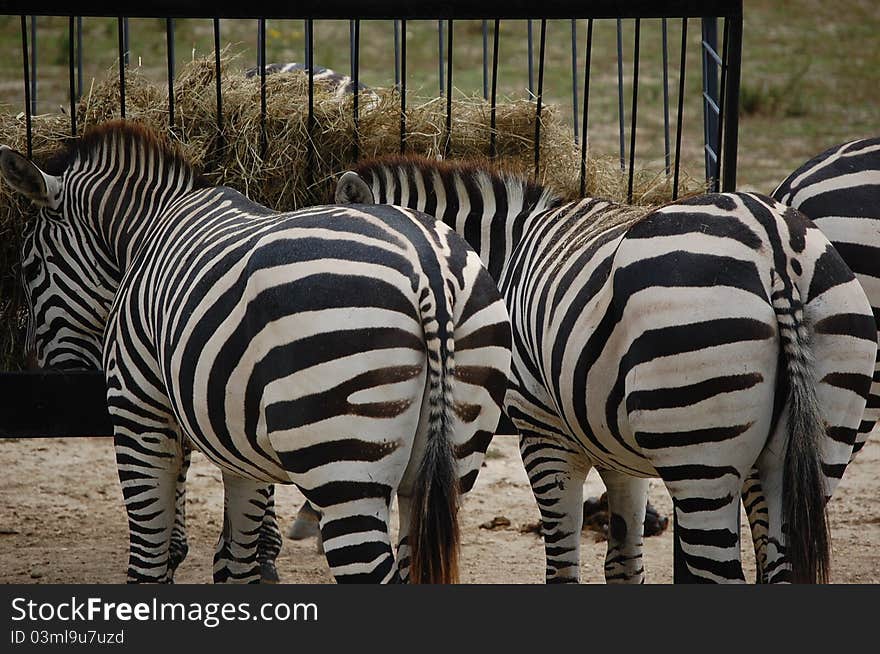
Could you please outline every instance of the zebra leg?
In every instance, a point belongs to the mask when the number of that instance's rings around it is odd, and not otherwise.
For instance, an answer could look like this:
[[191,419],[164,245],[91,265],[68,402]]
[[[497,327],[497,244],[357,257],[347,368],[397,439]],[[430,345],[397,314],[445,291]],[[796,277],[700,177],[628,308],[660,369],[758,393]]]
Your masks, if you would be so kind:
[[410,563],[410,551],[408,538],[409,532],[412,503],[412,498],[398,493],[399,534],[397,552],[397,563],[398,573],[401,583],[408,583],[409,579]]
[[191,452],[190,448],[184,448],[176,484],[175,503],[175,517],[171,540],[169,555],[169,574],[171,578],[188,553],[188,545],[186,533],[186,479],[191,460]]
[[281,551],[282,543],[282,538],[275,511],[275,487],[271,484],[268,488],[268,496],[266,502],[266,507],[259,532],[257,558],[260,567],[262,583],[276,584],[280,582],[276,564],[276,560]]
[[742,490],[742,500],[749,522],[755,554],[756,566],[756,584],[766,583],[767,550],[769,535],[769,517],[768,508],[758,471],[754,468],[747,478]]
[[644,526],[648,488],[650,483],[648,479],[634,477],[608,469],[599,469],[599,473],[606,487],[609,511],[608,544],[604,568],[606,583],[627,583],[640,584],[646,582],[642,554]]
[[389,530],[389,500],[382,497],[369,497],[327,507],[320,507],[321,513],[320,525],[326,559],[335,578],[338,583],[396,583],[400,581],[391,545]]
[[581,530],[583,521],[583,484],[590,467],[586,460],[564,446],[557,440],[531,432],[518,423],[522,435],[520,441],[520,452],[541,516],[541,528],[545,546],[547,583],[578,583],[580,558],[579,554]]
[[129,561],[127,577],[128,583],[171,583],[173,571],[170,567],[170,546],[175,516],[175,493],[181,454],[177,440],[166,435],[122,433],[118,428],[114,440],[118,472],[128,518],[129,532]]
[[261,579],[261,568],[258,558],[258,545],[272,487],[265,483],[240,477],[223,471],[224,491],[224,520],[223,529],[215,550],[213,576],[215,583],[259,583]]
[[319,524],[320,519],[320,515],[308,501],[305,501],[300,508],[293,523],[287,532],[287,536],[293,540],[305,540],[309,538],[315,537],[318,552],[323,553]]

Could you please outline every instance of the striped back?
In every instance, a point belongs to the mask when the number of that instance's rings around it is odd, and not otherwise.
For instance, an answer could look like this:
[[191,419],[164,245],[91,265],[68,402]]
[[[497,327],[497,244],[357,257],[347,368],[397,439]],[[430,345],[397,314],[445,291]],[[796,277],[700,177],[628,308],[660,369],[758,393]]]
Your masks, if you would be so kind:
[[552,192],[513,174],[494,171],[486,166],[457,162],[439,162],[417,157],[390,157],[363,162],[353,170],[370,186],[374,202],[404,206],[421,211],[441,220],[462,235],[479,256],[493,278],[499,280],[514,248],[528,228],[531,218],[561,203],[561,199]]

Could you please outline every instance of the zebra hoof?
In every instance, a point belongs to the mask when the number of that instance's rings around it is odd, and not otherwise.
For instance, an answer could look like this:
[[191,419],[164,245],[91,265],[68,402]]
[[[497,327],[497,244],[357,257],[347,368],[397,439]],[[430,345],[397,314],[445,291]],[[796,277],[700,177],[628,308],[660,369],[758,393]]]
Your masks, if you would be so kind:
[[261,583],[266,584],[277,584],[281,582],[274,562],[270,561],[265,561],[260,564]]
[[293,540],[304,540],[318,536],[320,532],[319,521],[320,516],[307,501],[300,509],[296,517],[287,534],[288,537]]

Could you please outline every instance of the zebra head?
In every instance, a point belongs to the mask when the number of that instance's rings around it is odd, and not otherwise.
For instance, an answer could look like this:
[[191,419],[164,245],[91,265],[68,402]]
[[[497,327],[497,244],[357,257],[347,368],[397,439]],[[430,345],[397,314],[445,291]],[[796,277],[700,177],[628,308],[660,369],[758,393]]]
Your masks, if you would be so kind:
[[340,204],[373,204],[375,201],[373,194],[369,186],[363,178],[357,173],[353,171],[346,171],[338,180],[334,196],[335,203]]
[[25,356],[29,367],[72,369],[100,369],[102,333],[113,295],[107,271],[94,263],[87,254],[95,237],[77,221],[67,219],[64,209],[64,176],[46,173],[21,154],[5,146],[0,146],[0,173],[11,186],[38,206],[37,214],[26,222],[21,245],[21,280],[25,293],[28,316],[25,344]]

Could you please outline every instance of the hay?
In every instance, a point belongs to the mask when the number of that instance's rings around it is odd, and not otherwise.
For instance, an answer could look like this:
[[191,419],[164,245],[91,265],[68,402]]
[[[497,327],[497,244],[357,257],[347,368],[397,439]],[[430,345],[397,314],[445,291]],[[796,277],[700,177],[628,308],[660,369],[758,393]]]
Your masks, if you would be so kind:
[[[195,60],[183,67],[175,81],[175,122],[170,136],[212,183],[235,187],[256,201],[283,211],[331,200],[336,175],[354,164],[354,126],[351,96],[340,102],[331,89],[315,84],[313,139],[318,158],[309,161],[307,76],[301,72],[266,76],[266,153],[261,156],[263,138],[260,125],[260,78],[247,78],[232,66],[234,57],[221,56],[222,129],[218,130],[214,59]],[[16,197],[5,183],[0,186],[0,362],[3,369],[20,369],[24,320],[24,302],[18,278],[19,241],[22,227],[33,207]],[[541,181],[569,199],[578,196],[580,161],[569,127],[563,124],[554,105],[542,109],[541,152]],[[535,104],[528,99],[506,99],[498,103],[496,117],[497,156],[506,169],[529,175],[534,169]],[[400,99],[396,89],[380,89],[360,95],[359,145],[362,158],[399,153]],[[481,99],[454,99],[449,157],[488,159],[490,136],[490,106]],[[441,157],[445,146],[446,99],[439,98],[419,103],[411,100],[407,112],[407,152]],[[168,128],[167,86],[147,80],[136,68],[126,74],[126,116],[163,132]],[[110,70],[104,80],[93,84],[77,106],[79,131],[119,115],[119,72]],[[626,200],[627,179],[613,157],[588,159],[587,194],[619,201]],[[33,116],[33,155],[38,163],[69,135],[69,117],[60,114]],[[671,198],[671,181],[663,172],[636,171],[633,202],[644,205],[657,205]],[[0,120],[0,142],[23,152],[26,148],[25,117],[21,114]],[[703,190],[703,185],[684,175],[681,187],[685,194]]]

